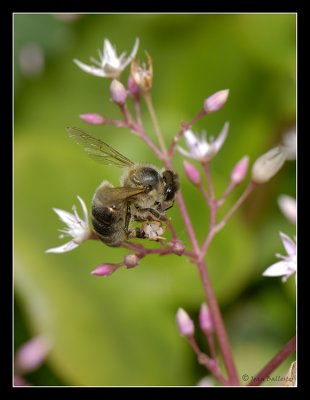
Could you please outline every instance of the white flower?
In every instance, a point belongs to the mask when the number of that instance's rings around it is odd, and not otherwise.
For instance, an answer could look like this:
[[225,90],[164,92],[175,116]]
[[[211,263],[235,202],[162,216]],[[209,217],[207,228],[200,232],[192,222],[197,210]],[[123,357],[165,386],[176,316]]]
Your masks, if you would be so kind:
[[108,39],[104,39],[104,45],[102,53],[98,48],[99,57],[99,61],[91,57],[90,59],[96,66],[91,65],[87,65],[83,63],[76,59],[73,60],[82,70],[95,76],[102,77],[114,78],[118,78],[127,65],[130,63],[135,56],[138,50],[139,44],[139,39],[137,38],[134,45],[133,49],[130,55],[126,59],[126,52],[123,52],[118,58],[115,48],[113,47]]
[[285,282],[293,274],[297,272],[297,267],[296,242],[283,233],[280,232],[280,235],[282,242],[288,256],[283,256],[279,254],[275,255],[283,260],[271,265],[263,272],[263,276],[267,276],[272,277],[282,276],[282,281]]
[[62,253],[70,251],[77,247],[89,238],[91,234],[91,230],[89,227],[87,208],[83,200],[78,196],[77,197],[82,207],[83,215],[83,219],[80,218],[76,210],[75,206],[72,207],[74,213],[72,214],[66,211],[54,208],[54,211],[67,226],[66,228],[58,230],[63,233],[58,237],[62,238],[66,236],[70,236],[73,238],[69,242],[59,247],[53,248],[46,250],[47,253],[51,252],[54,253]]
[[282,212],[289,222],[296,224],[297,212],[296,199],[290,196],[286,195],[280,195],[278,198],[278,204]]
[[211,160],[218,152],[226,139],[228,133],[229,123],[225,123],[223,128],[215,141],[211,136],[209,143],[207,140],[207,135],[205,131],[202,134],[202,138],[197,137],[191,130],[186,130],[184,134],[185,140],[188,147],[190,151],[187,151],[182,148],[178,146],[179,152],[184,155],[202,162],[207,162]]

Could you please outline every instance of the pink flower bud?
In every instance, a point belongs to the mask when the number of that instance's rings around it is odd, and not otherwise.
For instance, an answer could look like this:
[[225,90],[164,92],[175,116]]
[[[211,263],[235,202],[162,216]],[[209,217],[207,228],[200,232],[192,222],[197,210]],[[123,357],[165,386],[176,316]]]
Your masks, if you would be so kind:
[[105,120],[104,121],[104,117],[98,114],[94,113],[88,113],[86,114],[81,114],[80,117],[82,120],[90,124],[98,125],[99,124],[103,124]]
[[138,265],[139,263],[139,259],[137,255],[135,254],[129,254],[124,257],[124,263],[128,268],[132,268]]
[[92,275],[99,276],[107,276],[111,275],[114,271],[120,267],[120,264],[105,264],[98,266],[96,269],[91,272]]
[[229,90],[227,88],[226,90],[222,90],[215,93],[206,99],[204,103],[204,109],[207,114],[218,111],[223,107],[227,100],[229,94]]
[[49,342],[43,337],[39,336],[34,338],[27,342],[19,348],[17,352],[15,357],[16,363],[16,368],[18,372],[24,374],[32,371],[40,367],[44,361],[50,348]]
[[184,253],[185,247],[183,243],[181,241],[177,240],[175,241],[174,241],[172,245],[172,249],[174,253],[175,254],[180,256]]
[[213,322],[211,316],[208,306],[204,303],[201,306],[199,316],[199,321],[201,330],[206,334],[209,334],[213,332],[214,330]]
[[184,170],[187,177],[194,185],[198,185],[201,183],[201,179],[200,174],[198,170],[192,164],[185,160],[183,163]]
[[129,94],[130,94],[132,98],[137,99],[140,97],[140,91],[139,87],[131,75],[129,75],[128,82],[128,86],[127,84]]
[[31,386],[29,382],[26,381],[23,377],[16,375],[14,375],[14,386]]
[[179,308],[177,313],[176,316],[176,320],[178,327],[179,331],[182,336],[189,337],[193,336],[194,332],[194,324],[193,322],[183,308]]
[[275,147],[264,154],[257,159],[254,164],[252,168],[252,178],[253,182],[260,184],[264,183],[270,180],[280,169],[283,165],[286,159],[286,153],[282,151],[280,147]]
[[122,83],[115,79],[114,78],[110,85],[110,91],[111,97],[113,102],[119,105],[123,105],[125,102],[127,97],[127,93],[126,89]]
[[241,183],[244,179],[246,175],[248,168],[249,161],[249,157],[248,156],[244,156],[235,166],[232,171],[230,178],[233,183],[237,184]]

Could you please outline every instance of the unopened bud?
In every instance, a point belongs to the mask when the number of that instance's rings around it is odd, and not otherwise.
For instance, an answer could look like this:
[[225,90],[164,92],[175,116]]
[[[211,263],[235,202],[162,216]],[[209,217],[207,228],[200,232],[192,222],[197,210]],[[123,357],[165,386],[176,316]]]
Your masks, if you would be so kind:
[[134,81],[139,88],[142,94],[143,93],[147,93],[151,90],[153,77],[153,73],[152,60],[151,56],[147,53],[146,52],[148,66],[142,65],[142,66],[135,60],[132,61],[131,66],[131,75]]
[[115,79],[113,79],[110,85],[110,90],[111,98],[114,103],[119,105],[123,105],[125,103],[127,96],[127,92],[123,84],[119,81]]
[[118,264],[105,264],[98,266],[96,269],[91,272],[92,275],[99,276],[108,276],[112,274],[115,270],[119,268],[120,265]]
[[223,107],[227,100],[229,94],[229,90],[227,88],[226,90],[222,90],[215,93],[206,99],[204,103],[204,109],[207,114],[218,111]]
[[90,124],[98,125],[99,124],[103,124],[105,120],[104,117],[98,114],[94,113],[89,113],[85,114],[81,114],[80,117],[82,120]]
[[282,145],[282,149],[286,154],[286,159],[289,160],[295,160],[296,158],[297,137],[296,132],[296,128],[294,127],[287,131],[283,134]]
[[172,243],[172,247],[173,253],[180,256],[184,253],[185,247],[183,243],[179,240],[177,240]]
[[278,204],[281,210],[284,215],[291,223],[296,224],[297,214],[296,199],[290,196],[286,195],[280,195],[278,198]]
[[139,87],[136,83],[131,75],[129,75],[127,87],[128,87],[128,91],[130,95],[133,99],[138,99],[140,96],[140,91]]
[[199,321],[201,330],[206,334],[210,334],[214,331],[214,327],[210,311],[208,307],[204,302],[201,306],[199,316]]
[[233,169],[230,177],[231,181],[237,185],[243,181],[246,175],[248,168],[249,161],[249,157],[248,156],[244,156],[235,166]]
[[47,339],[41,336],[37,336],[24,344],[18,350],[15,357],[16,363],[16,368],[18,372],[22,374],[27,373],[36,369],[39,368],[44,361],[50,349],[50,345]]
[[194,185],[200,185],[201,181],[200,173],[199,172],[192,164],[185,160],[183,163],[184,170],[187,177]]
[[139,259],[137,255],[135,254],[129,254],[124,257],[124,263],[128,268],[132,268],[138,265],[139,263]]
[[194,335],[194,324],[192,320],[191,320],[189,316],[183,308],[179,308],[177,313],[176,316],[176,320],[180,334],[186,337],[190,337]]
[[257,159],[254,164],[252,168],[252,178],[253,182],[260,184],[264,183],[270,180],[280,169],[283,165],[286,159],[286,154],[282,151],[280,147],[275,147],[264,154]]

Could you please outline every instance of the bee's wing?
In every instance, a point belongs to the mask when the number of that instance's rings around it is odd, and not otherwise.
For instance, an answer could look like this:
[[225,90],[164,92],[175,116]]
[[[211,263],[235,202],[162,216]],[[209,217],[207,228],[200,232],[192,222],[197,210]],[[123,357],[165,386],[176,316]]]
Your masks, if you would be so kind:
[[76,143],[82,146],[89,157],[103,164],[109,165],[113,165],[119,167],[125,167],[132,166],[134,163],[120,153],[104,142],[94,137],[82,130],[78,128],[72,127],[68,127],[67,130],[69,137],[73,139]]
[[107,197],[108,198],[110,203],[113,204],[119,204],[124,202],[128,199],[138,195],[146,192],[145,188],[120,187],[114,187],[104,186],[97,191],[97,196],[100,201],[101,196],[106,202]]

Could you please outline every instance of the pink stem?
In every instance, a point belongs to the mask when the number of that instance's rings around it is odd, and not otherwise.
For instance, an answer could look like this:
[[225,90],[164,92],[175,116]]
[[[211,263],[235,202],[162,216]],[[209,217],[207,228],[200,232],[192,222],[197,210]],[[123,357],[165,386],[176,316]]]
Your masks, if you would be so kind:
[[257,184],[252,181],[250,181],[250,182],[242,194],[233,206],[222,219],[219,224],[219,225],[224,226],[228,220],[228,219],[232,217],[232,216],[238,209],[257,185]]
[[141,114],[141,104],[139,100],[140,99],[133,99],[134,106],[136,115],[136,120],[139,126],[140,125],[142,128],[143,124]]
[[180,211],[183,220],[187,231],[194,251],[196,255],[200,255],[200,250],[199,246],[193,227],[182,195],[181,191],[180,190],[177,196],[177,201]]
[[125,104],[121,104],[120,107],[121,111],[124,116],[125,122],[129,124],[132,122],[132,118],[128,109],[127,105]]
[[257,386],[261,385],[268,376],[290,355],[294,352],[296,351],[296,336],[294,336],[281,350],[279,353],[277,353],[267,365],[252,379],[248,386]]
[[226,189],[223,194],[217,201],[218,206],[221,206],[224,202],[228,196],[233,190],[236,186],[236,184],[234,182],[230,181]]
[[177,235],[175,230],[171,222],[171,220],[168,220],[167,224],[170,231],[171,231],[172,239],[173,240],[177,240]]
[[239,381],[230,346],[228,338],[218,304],[207,272],[206,266],[202,259],[197,262],[199,270],[201,279],[205,293],[212,317],[217,338],[221,351],[222,355],[227,371],[231,385],[239,385]]
[[184,134],[185,131],[191,128],[191,127],[195,122],[203,117],[207,113],[203,110],[205,109],[201,109],[198,114],[191,119],[188,123],[182,123],[181,125],[181,129],[173,139],[168,151],[168,155],[171,159],[173,155],[174,154],[177,142],[181,139]]
[[220,382],[227,387],[228,383],[228,382],[222,374],[218,367],[217,363],[213,360],[209,358],[206,354],[201,351],[196,341],[193,336],[189,336],[191,337],[187,337],[188,341],[196,354],[198,359],[198,362],[211,372],[218,380]]
[[205,335],[209,348],[211,357],[213,360],[217,360],[216,352],[214,342],[213,334],[212,333],[209,333],[205,334]]
[[202,183],[200,182],[201,183],[197,186],[199,190],[204,198],[206,203],[208,204],[206,205],[210,205],[210,199],[207,191],[204,187]]
[[[205,255],[211,242],[214,238],[215,234],[219,232],[238,209],[257,185],[251,181],[242,194],[233,206],[216,226],[215,223],[215,216],[217,209],[221,204],[219,201],[209,204],[210,208],[211,215],[210,220],[210,227],[209,232],[202,246],[201,251],[201,255]],[[215,224],[211,224],[212,221]]]
[[[177,198],[177,202],[179,206],[180,212],[190,239],[194,252],[192,258],[198,266],[207,301],[209,305],[218,341],[226,368],[228,373],[230,383],[237,386],[239,382],[231,351],[230,346],[223,322],[216,298],[202,258],[202,254],[185,204],[181,191],[178,192]],[[141,137],[164,163],[167,169],[172,169],[172,157],[177,142],[184,132],[190,125],[184,125],[172,144],[167,156],[160,151],[154,144],[150,145],[148,136],[146,136],[142,127],[136,124],[131,124],[130,127],[134,133]],[[203,116],[206,112],[202,111],[192,119],[190,123],[193,123]],[[152,253],[164,254],[165,249],[156,249]],[[212,222],[215,223],[215,219],[213,218]],[[213,192],[213,201],[214,199],[214,190]]]

